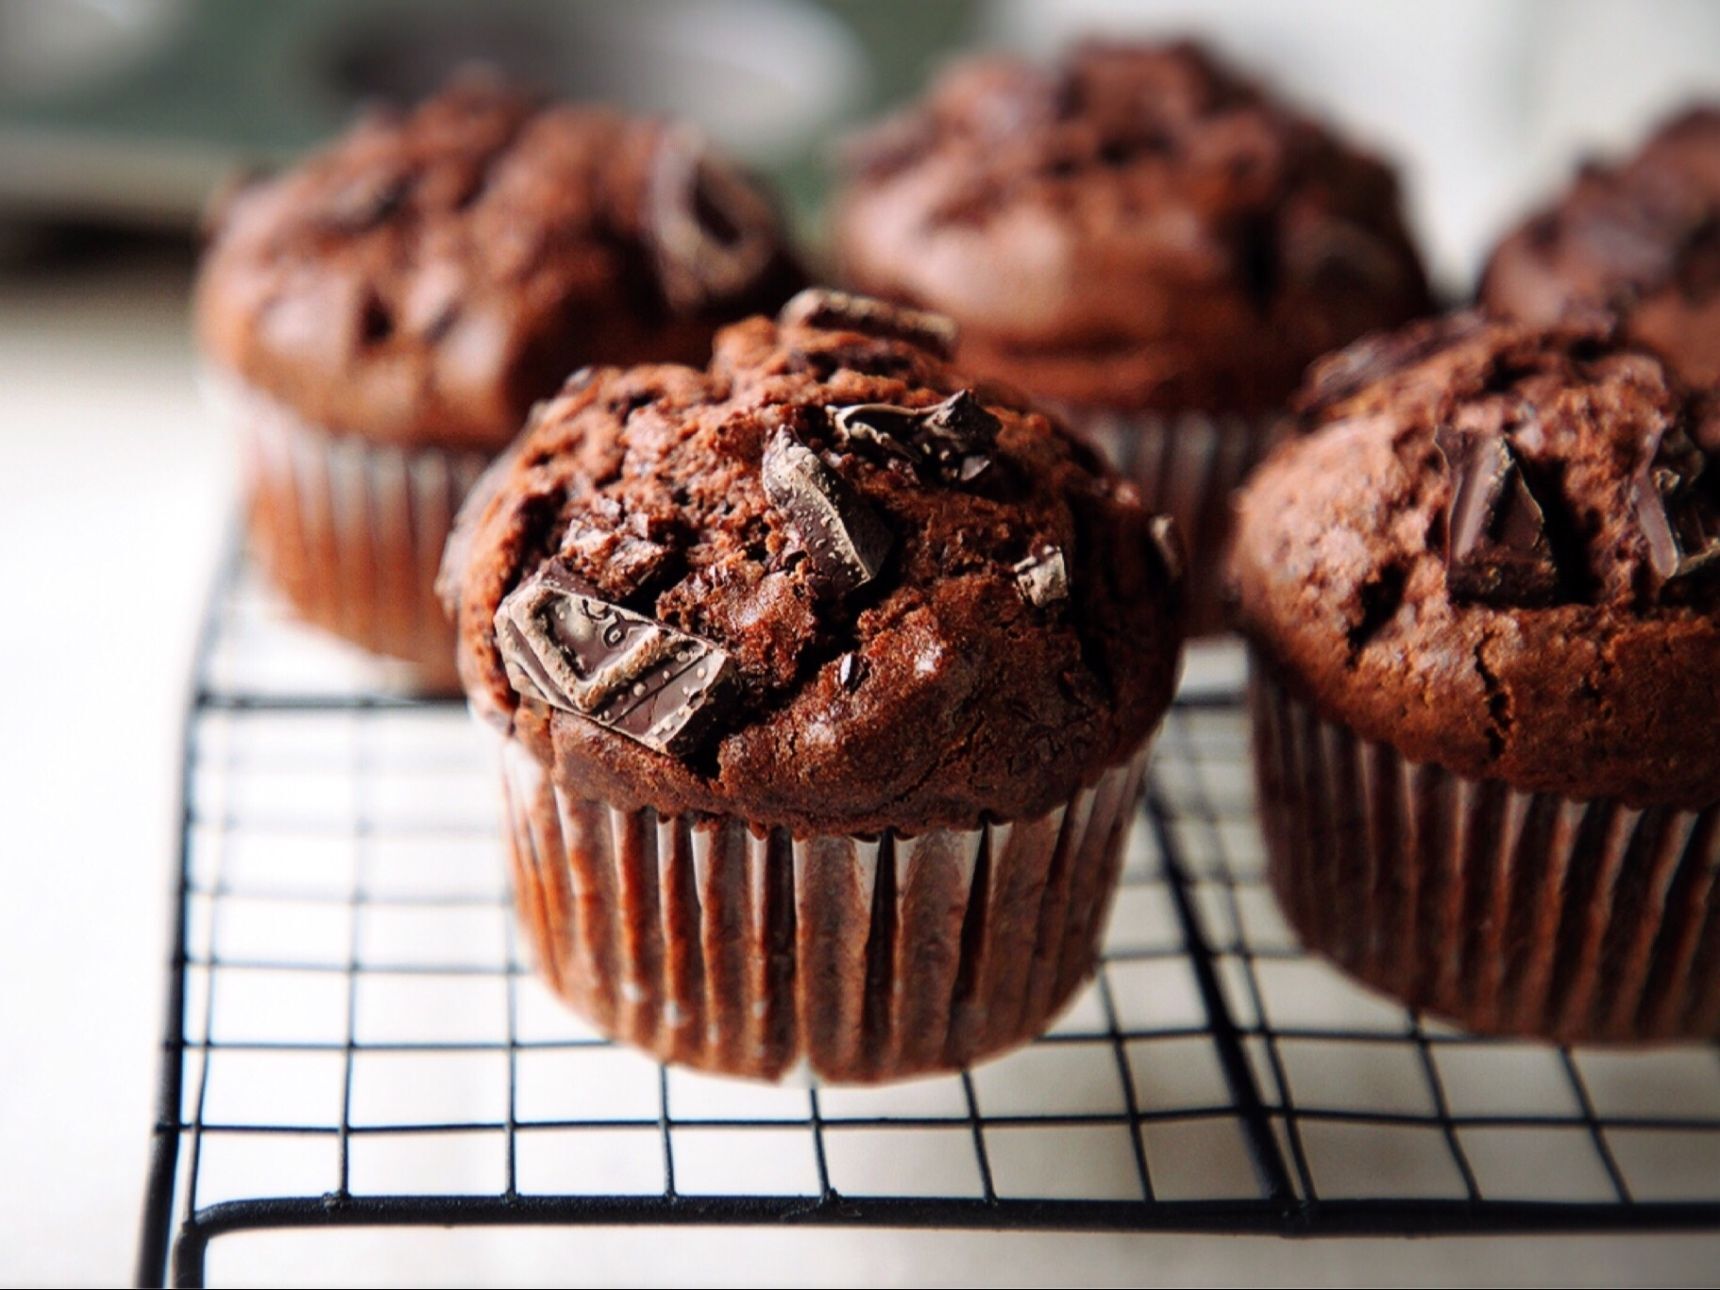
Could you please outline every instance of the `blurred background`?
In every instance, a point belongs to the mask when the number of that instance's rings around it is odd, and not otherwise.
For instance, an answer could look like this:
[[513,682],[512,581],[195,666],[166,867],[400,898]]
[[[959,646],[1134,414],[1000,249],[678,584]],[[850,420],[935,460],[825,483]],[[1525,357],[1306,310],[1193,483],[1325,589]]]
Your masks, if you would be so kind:
[[[233,505],[226,447],[198,406],[185,319],[199,211],[209,191],[238,168],[281,160],[339,128],[364,101],[424,93],[456,64],[482,58],[548,91],[692,117],[781,184],[814,244],[824,159],[843,126],[913,92],[956,49],[1007,46],[1044,56],[1089,30],[1199,35],[1401,163],[1414,220],[1443,289],[1462,296],[1491,237],[1588,154],[1624,149],[1669,108],[1699,93],[1720,94],[1720,6],[1701,0],[1447,0],[1437,5],[1301,0],[656,0],[652,3],[271,0],[0,0],[0,668],[8,695],[0,747],[0,842],[9,888],[0,908],[0,1280],[87,1284],[126,1277],[134,1243],[150,1115],[173,837],[176,745],[197,611]],[[732,1233],[652,1236],[655,1264],[641,1265],[626,1232],[589,1237],[583,1273],[597,1280],[756,1276],[758,1252],[810,1241],[822,1263],[864,1279],[1015,1278],[1370,1281],[1374,1278],[1599,1280],[1714,1275],[1720,1244],[1706,1238],[1285,1246],[1269,1241],[1086,1237],[1075,1263],[1056,1239],[823,1234],[774,1237]],[[397,1251],[354,1255],[358,1281],[460,1272]]]

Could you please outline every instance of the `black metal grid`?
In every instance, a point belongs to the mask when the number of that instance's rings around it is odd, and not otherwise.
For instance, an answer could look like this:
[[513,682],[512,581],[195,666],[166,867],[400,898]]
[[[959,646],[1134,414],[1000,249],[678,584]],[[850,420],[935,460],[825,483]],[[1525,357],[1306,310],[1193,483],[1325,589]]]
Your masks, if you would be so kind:
[[158,1121],[138,1280],[201,1284],[210,1240],[243,1229],[381,1224],[812,1223],[914,1226],[1279,1232],[1288,1235],[1720,1226],[1720,1052],[1703,1045],[1636,1055],[1466,1037],[1359,990],[1295,948],[1265,889],[1246,767],[1246,718],[1231,686],[1183,697],[1162,734],[1098,977],[1047,1037],[971,1072],[879,1090],[758,1086],[663,1069],[581,1027],[519,963],[505,889],[489,751],[458,703],[409,697],[388,673],[292,628],[236,570],[215,596],[186,738],[183,832]]

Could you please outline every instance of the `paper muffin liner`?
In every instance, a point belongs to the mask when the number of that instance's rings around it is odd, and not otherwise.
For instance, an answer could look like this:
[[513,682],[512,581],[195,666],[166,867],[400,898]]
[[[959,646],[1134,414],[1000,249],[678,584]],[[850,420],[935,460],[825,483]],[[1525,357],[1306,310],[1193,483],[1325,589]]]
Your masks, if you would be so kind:
[[1224,631],[1223,563],[1231,526],[1231,496],[1283,431],[1284,419],[1280,414],[1253,416],[1197,412],[1109,411],[1064,406],[1058,409],[1066,421],[1101,452],[1112,467],[1138,485],[1150,510],[1173,517],[1183,541],[1188,570],[1185,585],[1190,637],[1212,635]]
[[1697,812],[1519,791],[1497,780],[1473,779],[1406,758],[1389,745],[1364,740],[1345,726],[1324,719],[1289,691],[1257,650],[1249,667],[1257,788],[1271,884],[1285,915],[1304,942],[1365,983],[1411,1006],[1443,1016],[1474,1032],[1524,1035],[1573,1043],[1715,1038],[1720,1030],[1720,802]]
[[1040,818],[963,830],[801,837],[727,816],[665,818],[652,809],[622,810],[565,790],[524,745],[505,739],[502,765],[516,904],[540,973],[554,991],[599,1030],[671,1062],[769,1080],[802,1068],[829,1082],[873,1082],[959,1067],[1037,1036],[1093,971],[1146,763],[1145,749]]
[[304,619],[376,653],[408,660],[425,686],[441,689],[455,686],[455,637],[432,587],[460,503],[487,464],[482,454],[376,443],[309,424],[275,400],[224,374],[204,379],[208,396],[238,433],[251,548],[260,566]]

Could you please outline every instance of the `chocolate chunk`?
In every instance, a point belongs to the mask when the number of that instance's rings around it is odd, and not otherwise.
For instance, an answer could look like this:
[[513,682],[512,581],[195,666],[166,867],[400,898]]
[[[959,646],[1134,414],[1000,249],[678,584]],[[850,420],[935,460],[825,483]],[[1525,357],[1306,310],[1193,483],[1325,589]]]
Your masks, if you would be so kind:
[[1679,429],[1656,435],[1651,451],[1644,452],[1644,462],[1632,479],[1630,495],[1636,520],[1646,544],[1653,589],[1657,595],[1703,574],[1720,572],[1720,507],[1704,490],[1700,481],[1707,463],[1704,453]]
[[991,454],[1000,422],[969,390],[963,390],[928,409],[912,409],[889,404],[860,404],[831,409],[832,420],[844,441],[877,448],[905,459],[951,483],[971,483],[990,471],[994,460]]
[[1179,581],[1183,578],[1186,566],[1185,554],[1180,535],[1175,523],[1169,516],[1152,516],[1149,522],[1149,535],[1168,574],[1175,580]]
[[851,652],[842,656],[838,664],[837,681],[845,690],[852,691],[858,688],[865,676],[867,669],[865,661],[858,654]]
[[659,752],[682,757],[707,735],[736,692],[736,669],[729,655],[718,646],[604,600],[591,585],[560,563],[550,562],[503,599],[495,618],[497,644],[511,685],[519,693],[596,722]]
[[768,202],[740,173],[714,153],[701,131],[680,125],[666,130],[655,157],[650,181],[647,235],[655,248],[660,286],[671,307],[693,311],[714,301],[740,295],[765,272],[776,252],[776,215]]
[[946,359],[954,353],[957,336],[956,324],[944,315],[897,306],[874,298],[826,288],[807,288],[796,294],[781,309],[778,320],[781,327],[802,326],[828,330],[844,329],[871,335],[905,341]]
[[1013,566],[1017,585],[1023,597],[1036,608],[1043,609],[1067,600],[1069,593],[1067,565],[1062,550],[1054,545],[1045,544]]
[[324,220],[332,227],[346,233],[361,233],[378,226],[401,207],[414,185],[410,173],[377,169],[363,174],[345,183],[330,194],[322,212]]
[[815,580],[832,595],[843,596],[873,580],[881,570],[895,538],[873,507],[819,459],[818,455],[786,429],[779,429],[765,450],[762,466],[763,487],[772,505],[782,512],[810,562]]
[[1298,411],[1317,414],[1342,402],[1375,383],[1404,371],[1427,357],[1481,331],[1485,323],[1479,313],[1466,311],[1418,323],[1394,332],[1373,333],[1316,362],[1309,370],[1308,379],[1295,404]]
[[1533,496],[1511,444],[1504,435],[1472,432],[1443,426],[1436,431],[1436,442],[1450,477],[1450,497],[1447,504],[1445,554],[1448,593],[1454,602],[1477,601],[1493,605],[1533,606],[1551,603],[1557,591],[1559,575],[1541,506]]

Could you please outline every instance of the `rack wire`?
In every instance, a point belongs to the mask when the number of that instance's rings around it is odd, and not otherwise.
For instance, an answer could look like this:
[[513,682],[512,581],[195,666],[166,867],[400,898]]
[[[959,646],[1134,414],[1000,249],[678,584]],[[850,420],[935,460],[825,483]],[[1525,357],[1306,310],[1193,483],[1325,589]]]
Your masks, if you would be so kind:
[[1098,975],[1046,1037],[972,1071],[877,1089],[756,1085],[663,1068],[585,1028],[535,981],[514,940],[488,748],[458,702],[412,696],[396,674],[292,626],[235,561],[213,596],[185,738],[183,814],[157,1123],[137,1272],[139,1283],[203,1284],[210,1241],[241,1230],[365,1225],[794,1223],[966,1228],[1168,1230],[1326,1235],[1720,1227],[1720,1050],[1703,1044],[1635,1054],[1472,1037],[1400,1009],[1297,950],[1264,885],[1233,658],[1203,658],[1204,683],[1185,690],[1162,731]]

